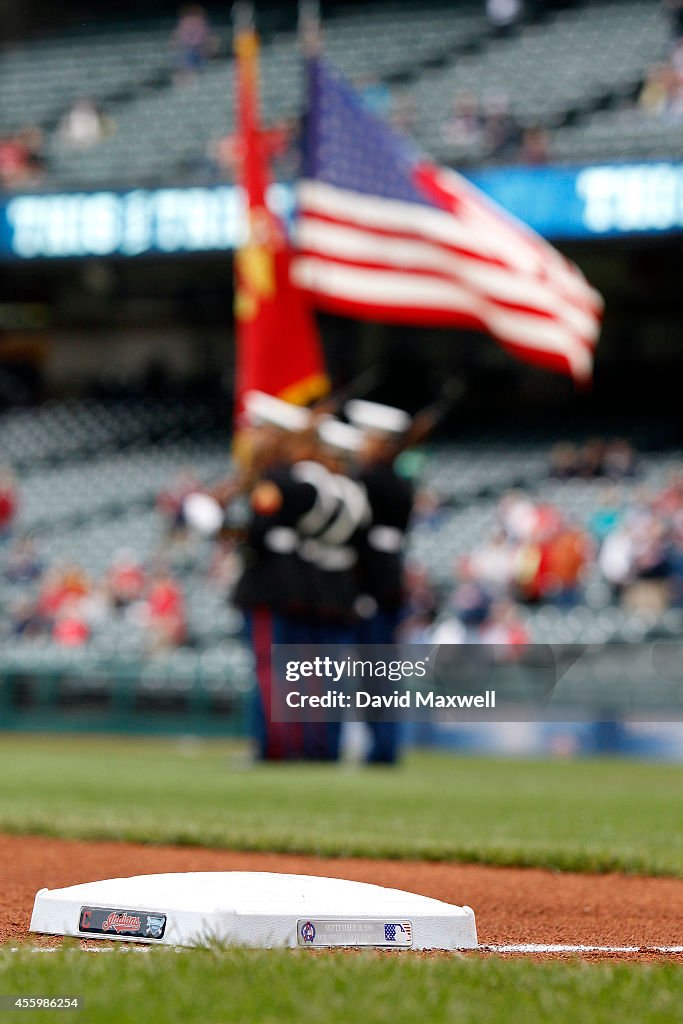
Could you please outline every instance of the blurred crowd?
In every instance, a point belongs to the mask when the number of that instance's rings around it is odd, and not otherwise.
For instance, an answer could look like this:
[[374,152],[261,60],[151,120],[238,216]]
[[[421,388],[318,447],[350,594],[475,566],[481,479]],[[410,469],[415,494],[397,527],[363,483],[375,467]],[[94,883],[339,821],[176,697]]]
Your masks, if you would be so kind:
[[[453,97],[450,111],[440,128],[443,142],[454,149],[460,162],[488,160],[536,165],[546,164],[551,158],[552,135],[545,126],[522,126],[512,112],[510,97],[499,88],[480,95],[463,89]],[[7,190],[40,187],[47,174],[52,133],[62,147],[78,151],[93,148],[116,132],[116,119],[91,96],[76,96],[50,133],[41,125],[29,124],[0,140],[0,188]],[[678,122],[683,116],[683,0],[662,0],[670,25],[669,52],[649,69],[635,104],[645,115]],[[221,42],[204,8],[196,3],[181,8],[169,40],[169,74],[178,88],[193,83],[221,51]],[[368,106],[402,133],[411,136],[419,126],[417,106],[409,87],[392,88],[370,73],[354,82]],[[241,158],[240,141],[234,132],[209,138],[203,154],[188,168],[201,182],[236,181]],[[265,125],[264,143],[278,180],[294,180],[299,170],[298,145],[301,124],[294,116]],[[558,4],[512,0],[485,0],[486,14],[493,33],[502,37],[514,35],[522,21]]]
[[[182,645],[187,639],[185,607],[182,586],[168,566],[168,557],[172,552],[169,543],[165,544],[158,555],[147,561],[138,558],[133,551],[123,549],[116,554],[103,577],[95,579],[82,565],[69,561],[50,561],[43,556],[39,540],[21,532],[21,503],[19,490],[11,470],[3,469],[0,474],[0,571],[16,596],[10,601],[5,627],[9,636],[31,638],[48,637],[57,645],[71,648],[86,646],[103,624],[118,618],[138,634],[141,647],[151,653]],[[167,507],[168,495],[162,495],[159,508],[169,522],[167,540],[172,535],[172,519]]]
[[35,584],[31,596],[19,596],[10,607],[10,636],[27,638],[48,637],[58,646],[73,648],[86,646],[104,625],[118,618],[139,640],[140,649],[152,654],[182,645],[187,639],[183,591],[179,582],[161,560],[148,566],[130,551],[122,550],[116,555],[103,578],[93,579],[79,564],[64,562],[47,565],[41,557],[38,546],[31,538],[15,542],[5,565],[5,577],[20,590],[28,583]]
[[[38,187],[43,183],[48,169],[49,159],[47,142],[45,133],[38,125],[27,125],[13,135],[0,139],[0,187],[8,190]],[[103,112],[99,105],[90,97],[82,96],[77,98],[65,112],[55,129],[55,135],[65,148],[75,151],[82,151],[94,147],[116,131],[115,121]]]
[[[26,188],[36,188],[42,184],[48,171],[50,142],[54,137],[62,148],[74,151],[83,151],[95,147],[116,132],[116,119],[91,95],[76,96],[64,111],[51,132],[38,125],[28,123],[16,131],[0,138],[0,188],[8,191]],[[190,83],[202,72],[207,64],[218,52],[219,44],[204,8],[194,4],[180,8],[176,25],[169,40],[169,70],[175,83],[180,86]]]
[[[670,607],[683,607],[683,467],[672,470],[664,488],[652,490],[640,482],[638,456],[626,440],[591,440],[582,445],[560,443],[549,453],[548,481],[594,481],[598,485],[585,517],[577,522],[557,498],[553,503],[521,489],[501,496],[490,536],[454,562],[451,587],[435,587],[424,564],[409,562],[406,575],[407,605],[401,629],[401,639],[410,642],[485,642],[514,647],[532,640],[519,615],[522,608],[547,603],[567,610],[585,601],[586,586],[598,580],[607,592],[606,598],[632,612],[660,613]],[[17,595],[10,605],[8,628],[13,636],[50,637],[56,644],[72,647],[86,645],[106,622],[116,618],[138,633],[142,648],[152,654],[190,643],[182,581],[183,566],[194,559],[192,535],[185,522],[184,499],[202,485],[189,469],[183,470],[157,498],[161,544],[152,559],[142,560],[131,551],[118,551],[103,577],[95,580],[82,566],[68,562],[50,564],[42,555],[38,541],[21,533],[21,502],[19,489],[10,469],[0,469],[0,560],[3,575]],[[205,581],[227,599],[239,568],[233,541],[216,542]],[[427,488],[417,491],[412,524],[438,533],[451,510],[447,500]]]
[[646,116],[674,121],[683,121],[683,39],[678,39],[668,60],[659,62],[650,67],[638,99],[638,107]]
[[636,106],[645,116],[675,122],[683,120],[683,0],[663,0],[663,5],[668,18],[670,29],[667,51],[660,60],[650,66],[636,101]]
[[15,133],[0,138],[0,187],[6,190],[35,187],[41,184],[44,179],[47,167],[47,163],[44,151],[44,134],[38,126],[28,124]]
[[178,15],[177,23],[173,31],[169,42],[174,80],[179,85],[187,84],[192,81],[203,71],[210,60],[217,54],[220,45],[219,40],[212,27],[205,9],[200,4],[191,4],[181,8]]
[[[552,503],[519,489],[505,494],[499,501],[491,534],[484,543],[474,547],[453,566],[453,585],[444,592],[434,588],[424,567],[413,562],[408,571],[408,614],[403,626],[404,639],[415,642],[485,642],[514,646],[532,641],[519,614],[523,608],[548,603],[567,610],[585,601],[587,587],[597,580],[605,592],[605,601],[619,604],[628,612],[658,615],[670,607],[683,607],[683,467],[673,470],[664,489],[654,491],[639,483],[638,459],[629,442],[592,440],[581,446],[562,444],[553,449],[548,468],[548,479],[603,482],[587,509],[588,517],[577,521],[559,501]],[[436,494],[423,491],[416,502],[414,523],[438,531],[448,510]]]
[[522,128],[511,111],[509,98],[506,93],[499,91],[488,92],[482,99],[472,92],[462,91],[455,96],[450,115],[442,125],[441,134],[444,142],[457,148],[467,156],[468,151],[474,156],[480,157],[484,155],[488,158],[537,165],[546,163],[549,158],[550,136],[547,130],[541,127]]
[[[274,177],[280,181],[290,181],[296,178],[299,168],[299,120],[295,118],[283,118],[265,127],[261,134],[262,144]],[[209,181],[225,181],[233,183],[239,179],[243,156],[243,141],[236,131],[213,138],[208,141],[203,159],[196,170],[200,177]]]
[[[0,139],[0,187],[9,190],[38,187],[43,183],[49,166],[48,141],[42,128],[36,125],[26,125],[15,133]],[[99,105],[91,97],[82,96],[75,99],[60,119],[54,133],[64,147],[75,151],[91,149],[116,131],[115,121],[103,112]]]
[[[183,511],[184,498],[202,485],[191,469],[183,469],[157,497],[156,508],[159,520],[159,542],[154,552],[143,559],[133,549],[123,548],[114,554],[105,572],[99,577],[74,560],[50,560],[44,556],[39,539],[21,530],[21,495],[17,481],[9,468],[0,468],[0,576],[10,585],[12,595],[1,634],[7,636],[48,639],[62,647],[84,647],[116,622],[125,628],[135,648],[151,655],[196,642],[188,626],[183,576],[196,563],[198,538],[188,530]],[[233,544],[217,542],[206,568],[205,583],[226,599],[239,569]]]

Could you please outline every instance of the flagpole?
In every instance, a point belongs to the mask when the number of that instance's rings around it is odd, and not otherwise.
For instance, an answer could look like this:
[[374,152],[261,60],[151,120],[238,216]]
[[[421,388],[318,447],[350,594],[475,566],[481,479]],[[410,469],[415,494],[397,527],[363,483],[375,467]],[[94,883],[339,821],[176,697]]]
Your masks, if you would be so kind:
[[252,240],[251,218],[252,206],[262,201],[263,181],[259,173],[260,165],[256,158],[255,139],[260,126],[255,123],[258,113],[257,43],[255,33],[253,4],[248,0],[235,0],[231,10],[233,33],[233,51],[235,59],[235,130],[239,143],[236,180],[244,199],[245,230],[243,239],[235,251],[234,267],[235,363],[235,452],[239,452],[243,394],[246,389],[242,379],[247,372],[243,367],[248,364],[253,341],[248,325],[250,304],[250,294],[245,285],[249,246]]
[[232,6],[232,19],[234,35],[237,35],[242,31],[254,29],[254,7],[250,0],[235,0]]
[[254,9],[251,3],[238,0],[232,8],[234,26],[236,129],[240,153],[239,183],[244,195],[247,226],[246,238],[235,254],[235,334],[236,338],[235,405],[238,425],[245,394],[251,390],[260,390],[298,404],[305,404],[329,390],[322,351],[315,323],[302,291],[293,284],[289,273],[290,249],[283,223],[267,206],[267,193],[271,178],[268,154],[263,143],[259,82],[259,46],[254,24]]
[[314,57],[320,54],[322,47],[321,14],[319,0],[299,0],[298,7],[298,32],[299,44],[305,57]]

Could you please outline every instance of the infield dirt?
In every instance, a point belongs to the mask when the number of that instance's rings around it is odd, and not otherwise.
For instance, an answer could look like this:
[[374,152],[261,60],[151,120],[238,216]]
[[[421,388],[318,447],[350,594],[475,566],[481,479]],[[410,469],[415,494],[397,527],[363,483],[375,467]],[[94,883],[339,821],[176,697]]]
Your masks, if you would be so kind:
[[[610,874],[593,875],[436,862],[329,858],[270,853],[249,853],[199,848],[73,841],[37,837],[0,836],[0,863],[3,867],[0,891],[0,942],[29,939],[28,926],[35,893],[41,887],[55,888],[109,877],[171,871],[253,870],[302,873],[345,878],[405,889],[457,904],[468,904],[475,909],[480,943],[490,945],[526,943],[641,947],[637,954],[583,953],[586,959],[617,958],[661,959],[666,955],[653,951],[653,947],[683,945],[683,880]],[[54,944],[55,939],[34,938],[36,944]],[[541,959],[569,954],[532,954]]]

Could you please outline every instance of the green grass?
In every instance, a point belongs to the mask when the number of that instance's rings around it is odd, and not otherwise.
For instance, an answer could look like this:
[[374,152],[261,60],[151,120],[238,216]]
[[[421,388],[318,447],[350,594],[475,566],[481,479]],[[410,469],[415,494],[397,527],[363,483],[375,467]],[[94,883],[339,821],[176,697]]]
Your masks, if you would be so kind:
[[620,761],[532,761],[416,755],[397,771],[305,766],[246,767],[229,745],[130,740],[6,736],[0,736],[0,831],[81,837],[221,846],[245,850],[268,850],[379,857],[447,859],[587,871],[617,869],[642,873],[683,875],[683,767]]
[[678,966],[633,964],[537,963],[529,961],[456,957],[427,959],[414,956],[329,953],[320,957],[304,951],[176,951],[157,949],[147,954],[119,951],[91,955],[68,948],[54,954],[0,951],[0,992],[7,995],[79,996],[86,1002],[83,1011],[49,1011],[0,1014],[0,1020],[71,1024],[137,1024],[141,1021],[187,1024],[299,1024],[306,1020],[328,1024],[417,1024],[538,1024],[615,1024],[665,1024],[679,1021],[683,995],[683,974]]

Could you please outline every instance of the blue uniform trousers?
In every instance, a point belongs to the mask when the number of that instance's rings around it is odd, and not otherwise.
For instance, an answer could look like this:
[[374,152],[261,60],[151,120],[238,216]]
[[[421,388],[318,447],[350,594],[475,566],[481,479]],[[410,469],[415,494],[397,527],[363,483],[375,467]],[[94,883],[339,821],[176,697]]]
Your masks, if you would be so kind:
[[[396,764],[399,758],[401,733],[400,724],[396,722],[378,721],[367,721],[372,737],[371,745],[367,758],[369,764]],[[394,643],[400,615],[399,610],[389,610],[379,608],[371,618],[362,621],[356,628],[356,641],[359,644],[390,645]]]

